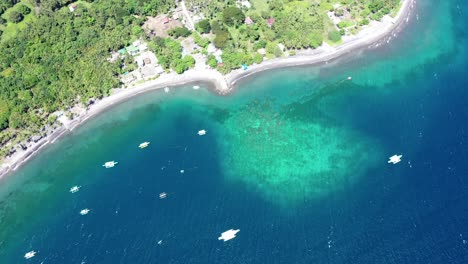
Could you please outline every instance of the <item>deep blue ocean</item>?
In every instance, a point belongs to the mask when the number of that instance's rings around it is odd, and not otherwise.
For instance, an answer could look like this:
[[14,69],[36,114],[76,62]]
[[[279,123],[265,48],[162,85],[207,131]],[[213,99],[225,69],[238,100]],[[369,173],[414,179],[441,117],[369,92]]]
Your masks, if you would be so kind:
[[[324,65],[281,69],[264,72],[240,83],[232,95],[217,96],[204,85],[197,91],[191,85],[171,89],[170,93],[155,91],[133,98],[106,111],[47,147],[18,171],[0,180],[0,263],[88,264],[147,263],[234,263],[315,263],[386,264],[415,263],[430,264],[468,263],[468,69],[467,40],[468,1],[451,1],[422,0],[417,3],[407,27],[388,43],[384,42],[380,47],[360,50]],[[225,242],[217,240],[221,233],[232,228],[241,230],[235,239]],[[403,154],[402,161],[394,165],[386,162],[393,154]],[[112,169],[103,168],[102,163],[114,159],[120,163]],[[23,255],[32,249],[38,252],[34,258],[26,260]],[[139,150],[138,145],[146,140],[152,142],[148,148]],[[68,190],[75,185],[81,186],[80,191],[72,194]],[[86,216],[78,214],[84,207],[91,210]],[[204,137],[196,134],[201,129],[208,131]],[[158,196],[163,191],[168,195],[164,200]]]

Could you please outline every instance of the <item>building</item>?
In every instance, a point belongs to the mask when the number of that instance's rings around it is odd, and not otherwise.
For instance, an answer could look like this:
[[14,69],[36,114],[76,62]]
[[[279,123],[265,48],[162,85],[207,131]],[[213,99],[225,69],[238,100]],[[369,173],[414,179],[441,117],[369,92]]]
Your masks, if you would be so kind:
[[124,73],[121,78],[122,83],[126,84],[130,83],[135,80],[135,76],[131,73],[127,73],[129,72],[125,73]]
[[148,47],[146,43],[142,43],[138,46],[137,46],[140,52],[144,52],[148,50]]
[[144,64],[147,65],[151,64],[151,59],[147,57],[143,59]]
[[244,22],[246,23],[244,24],[250,25],[254,24],[253,20],[249,17],[246,17]]
[[166,24],[170,22],[170,18],[166,17],[165,16],[162,20],[163,24]]
[[142,67],[146,64],[144,64],[144,59],[140,56],[139,56],[135,58],[135,60],[137,63],[138,67]]
[[267,26],[271,27],[275,22],[275,19],[270,17],[271,18],[269,18],[266,20]]
[[72,4],[70,5],[69,6],[69,10],[70,12],[74,12],[77,8],[77,4]]
[[248,1],[237,1],[236,3],[239,8],[243,8],[250,9],[251,7],[251,3]]
[[133,56],[137,55],[139,52],[139,48],[132,45],[131,45],[127,47],[126,50],[128,53],[129,54]]

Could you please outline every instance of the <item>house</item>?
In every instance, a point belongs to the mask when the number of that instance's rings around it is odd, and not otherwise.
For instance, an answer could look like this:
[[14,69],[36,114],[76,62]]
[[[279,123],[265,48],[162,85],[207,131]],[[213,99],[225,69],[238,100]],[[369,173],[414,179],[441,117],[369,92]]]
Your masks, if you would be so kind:
[[148,47],[146,43],[142,43],[138,46],[136,47],[138,47],[140,52],[144,52],[148,50]]
[[121,78],[122,83],[127,84],[135,80],[135,76],[131,73],[127,73],[129,72],[126,73],[125,72]]
[[138,67],[143,67],[144,65],[144,61],[142,57],[140,55],[138,58],[137,56],[135,60],[137,63]]
[[251,7],[251,3],[248,1],[237,1],[236,3],[239,8],[243,8],[244,7],[248,9],[252,8]]
[[262,49],[258,49],[257,52],[262,55],[265,56],[267,53],[265,48],[260,48]]
[[137,55],[139,52],[139,48],[136,47],[132,45],[131,45],[127,47],[126,50],[128,53],[129,54],[133,56]]
[[72,4],[70,5],[69,6],[69,10],[70,12],[74,12],[77,8],[77,4]]
[[285,50],[285,46],[282,44],[280,42],[277,46],[279,47],[282,52],[286,51]]
[[266,20],[267,26],[271,27],[275,22],[275,19],[270,17],[271,18],[269,18]]
[[147,65],[151,64],[151,59],[147,57],[143,59],[144,64]]
[[165,16],[162,20],[163,24],[166,24],[170,22],[170,18],[166,17]]
[[112,63],[118,60],[119,58],[119,53],[117,52],[111,52],[111,54],[110,58],[107,58],[108,61]]
[[249,17],[246,17],[244,22],[246,23],[244,24],[250,25],[254,24],[253,20]]
[[118,50],[118,53],[121,55],[125,55],[126,51],[127,52],[125,48],[121,48],[123,49]]

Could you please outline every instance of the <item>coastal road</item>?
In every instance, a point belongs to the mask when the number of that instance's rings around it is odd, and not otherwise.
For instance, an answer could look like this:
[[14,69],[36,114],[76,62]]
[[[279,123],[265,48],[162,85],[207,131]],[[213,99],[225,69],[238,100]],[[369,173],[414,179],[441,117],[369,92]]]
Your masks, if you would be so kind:
[[187,9],[184,1],[181,1],[181,4],[182,10],[187,21],[187,24],[189,25],[185,25],[190,27],[189,29],[193,31],[194,29],[195,31],[194,23]]

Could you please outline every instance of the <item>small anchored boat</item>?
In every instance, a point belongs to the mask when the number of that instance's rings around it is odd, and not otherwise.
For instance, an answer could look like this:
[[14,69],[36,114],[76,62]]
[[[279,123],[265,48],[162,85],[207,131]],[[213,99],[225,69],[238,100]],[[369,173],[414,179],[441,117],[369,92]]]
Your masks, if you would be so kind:
[[87,215],[90,211],[90,209],[86,209],[88,208],[84,209],[80,211],[80,215]]
[[112,161],[107,161],[109,162],[105,162],[103,165],[103,167],[107,168],[111,168],[118,164],[118,162]]
[[33,251],[29,251],[31,252],[27,252],[24,256],[25,259],[29,259],[35,256],[37,252]]
[[205,130],[199,130],[198,133],[198,135],[202,136],[206,134],[208,132]]
[[168,195],[164,192],[163,192],[159,194],[159,198],[162,199],[166,198],[167,196]]
[[193,87],[194,90],[198,90],[200,87],[201,86],[195,85]]
[[394,155],[390,157],[388,161],[388,163],[396,164],[400,162],[401,160],[402,155]]
[[145,148],[149,146],[150,142],[144,142],[140,144],[139,147],[141,149]]
[[82,186],[72,186],[74,187],[70,188],[70,192],[73,193],[74,193],[78,192],[81,187]]
[[233,228],[222,233],[218,240],[223,240],[225,242],[232,239],[236,237],[236,235],[240,230],[241,229],[234,230]]

